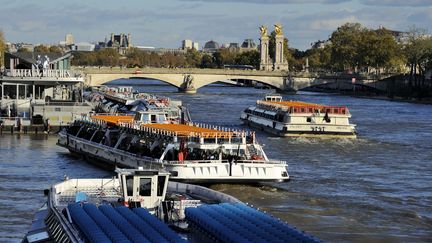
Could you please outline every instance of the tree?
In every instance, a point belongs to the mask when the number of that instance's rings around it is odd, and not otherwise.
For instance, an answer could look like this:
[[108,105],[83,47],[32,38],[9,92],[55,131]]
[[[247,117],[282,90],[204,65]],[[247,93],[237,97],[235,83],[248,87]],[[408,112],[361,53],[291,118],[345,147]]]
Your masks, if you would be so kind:
[[186,58],[186,66],[189,67],[198,67],[201,63],[201,59],[202,59],[201,55],[198,51],[193,48],[194,49],[189,49],[187,50],[185,58]]
[[409,32],[407,42],[404,47],[404,53],[407,58],[407,63],[410,68],[410,80],[409,78],[411,88],[416,86],[417,88],[419,85],[419,81],[416,75],[424,76],[424,73],[429,66],[429,69],[432,65],[432,38],[427,35],[425,30],[413,27]]
[[49,52],[54,53],[62,53],[62,49],[58,46],[53,46],[55,45],[49,47]]
[[216,66],[216,64],[215,64],[212,56],[207,54],[204,54],[202,57],[201,63],[200,67],[203,68],[215,68]]
[[360,61],[358,53],[359,54],[361,39],[362,34],[366,29],[362,27],[359,23],[346,23],[333,32],[330,38],[332,44],[331,55],[331,61],[335,68],[339,70],[355,69],[358,65]]
[[231,65],[235,63],[235,59],[237,52],[238,51],[232,51],[228,48],[223,48],[225,49],[220,49],[214,53],[213,54],[214,61],[217,67],[219,68],[223,68],[224,65]]
[[235,64],[242,65],[249,65],[253,66],[257,69],[259,69],[260,61],[260,53],[256,50],[249,50],[251,51],[247,51],[240,53],[239,54],[235,56]]
[[49,47],[45,45],[39,45],[34,47],[34,52],[46,53],[50,52],[49,49]]
[[0,67],[3,67],[4,63],[4,54],[6,47],[5,43],[4,36],[3,32],[0,29]]
[[18,49],[17,52],[19,52],[26,53],[31,52],[28,48],[24,47],[22,47]]

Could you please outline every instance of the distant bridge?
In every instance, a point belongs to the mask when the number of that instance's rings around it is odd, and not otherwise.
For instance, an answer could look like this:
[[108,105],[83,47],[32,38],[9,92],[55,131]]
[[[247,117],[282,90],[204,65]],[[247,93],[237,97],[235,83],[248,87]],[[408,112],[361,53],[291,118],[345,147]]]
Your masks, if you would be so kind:
[[[284,72],[277,72],[250,70],[205,69],[185,69],[151,68],[137,69],[115,68],[84,68],[80,69],[74,68],[83,72],[86,86],[97,86],[102,85],[117,79],[143,78],[154,79],[167,83],[176,87],[181,91],[188,93],[194,93],[200,88],[216,82],[223,82],[234,83],[231,81],[244,80],[248,80],[257,82],[268,85],[278,90],[289,91],[297,91],[308,87],[336,83],[346,85],[352,85],[352,75],[321,76],[310,74],[305,74],[297,75]],[[360,80],[355,80],[355,84],[368,86],[381,91],[385,91],[387,87],[383,84],[377,85],[376,80],[372,79],[362,79]]]

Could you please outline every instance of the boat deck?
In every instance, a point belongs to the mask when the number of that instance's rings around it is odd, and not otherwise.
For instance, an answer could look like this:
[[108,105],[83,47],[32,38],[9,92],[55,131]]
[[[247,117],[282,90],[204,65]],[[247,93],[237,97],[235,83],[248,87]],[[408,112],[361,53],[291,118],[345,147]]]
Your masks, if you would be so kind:
[[87,196],[87,202],[98,204],[105,202],[117,202],[117,200],[121,195],[120,191],[113,188],[105,188],[101,189],[100,187],[81,187],[78,189],[71,189],[63,191],[61,193],[56,195],[56,207],[66,207],[67,205],[76,201],[76,197],[78,192],[85,193]]

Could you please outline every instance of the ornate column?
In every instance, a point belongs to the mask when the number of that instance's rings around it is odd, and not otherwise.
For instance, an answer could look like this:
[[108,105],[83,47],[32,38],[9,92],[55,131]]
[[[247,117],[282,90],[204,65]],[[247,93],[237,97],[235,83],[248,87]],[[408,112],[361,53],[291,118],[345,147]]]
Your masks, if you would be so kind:
[[272,64],[270,63],[269,50],[269,37],[267,31],[267,27],[263,26],[261,26],[260,29],[261,34],[260,43],[260,70],[265,70],[267,71],[272,69]]
[[283,54],[284,48],[284,36],[282,31],[282,27],[279,23],[273,26],[275,26],[275,34],[276,32],[275,41],[275,55],[274,66],[274,70],[279,71],[288,71],[288,63],[284,56],[284,52]]

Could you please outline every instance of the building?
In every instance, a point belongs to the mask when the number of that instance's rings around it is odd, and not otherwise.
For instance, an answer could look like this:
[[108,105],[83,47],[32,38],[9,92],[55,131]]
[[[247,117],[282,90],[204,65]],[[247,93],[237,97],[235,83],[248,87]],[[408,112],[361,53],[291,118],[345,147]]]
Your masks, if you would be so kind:
[[188,49],[192,49],[193,47],[193,41],[189,39],[186,39],[182,41],[182,49],[184,50]]
[[257,48],[257,46],[253,40],[254,39],[245,39],[242,44],[241,47],[242,49],[247,50],[256,50]]
[[195,42],[189,39],[186,39],[182,41],[182,45],[181,49],[183,50],[192,49],[198,50],[199,48],[199,43],[197,42]]
[[219,43],[216,42],[212,40],[207,42],[206,42],[203,48],[203,52],[209,53],[213,53],[220,49],[220,47]]
[[65,45],[70,45],[74,44],[74,38],[72,34],[66,34],[65,39]]
[[122,33],[118,35],[116,35],[112,33],[109,40],[104,42],[106,43],[102,46],[99,47],[104,48],[113,48],[117,49],[118,52],[123,55],[124,54],[128,48],[132,47],[131,36],[131,34],[127,34]]
[[59,127],[73,121],[75,114],[87,113],[91,111],[91,107],[85,103],[81,104],[84,80],[81,74],[69,70],[72,56],[70,53],[64,55],[57,53],[40,53],[18,52],[16,53],[5,53],[5,71],[0,74],[0,117],[7,119],[2,119],[4,126],[12,130],[17,119],[22,120],[21,125],[31,127],[37,131],[45,121],[51,125]]
[[199,43],[197,42],[193,42],[193,49],[197,50],[198,52],[199,48]]
[[71,50],[74,51],[87,52],[91,52],[95,50],[95,44],[93,44],[86,42],[81,42],[79,43],[74,44],[71,46]]

